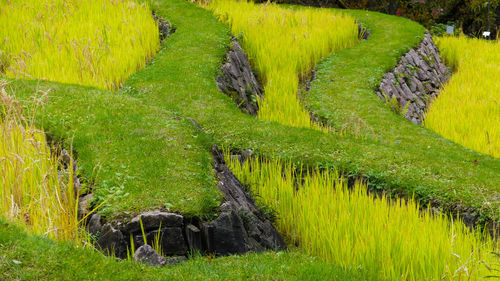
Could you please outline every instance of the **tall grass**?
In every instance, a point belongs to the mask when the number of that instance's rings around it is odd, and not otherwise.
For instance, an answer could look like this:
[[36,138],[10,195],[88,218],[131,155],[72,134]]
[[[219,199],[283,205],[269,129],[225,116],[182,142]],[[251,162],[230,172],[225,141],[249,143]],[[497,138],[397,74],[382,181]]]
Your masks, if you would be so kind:
[[419,211],[419,204],[412,199],[391,201],[384,196],[371,196],[363,183],[357,182],[353,189],[348,189],[346,182],[338,173],[329,171],[297,172],[297,167],[289,163],[282,163],[276,160],[252,159],[242,163],[226,154],[226,160],[229,167],[244,183],[248,184],[258,203],[268,205],[278,213],[278,229],[287,235],[293,242],[297,243],[309,253],[330,262],[352,269],[359,268],[387,280],[480,280],[486,275],[492,275],[488,267],[498,266],[499,261],[492,252],[498,252],[498,247],[488,236],[476,231],[469,231],[467,227],[459,221],[451,222],[445,215],[434,215],[429,211]]
[[77,210],[78,204],[78,193],[74,190],[72,169],[68,168],[69,175],[59,175],[57,159],[52,155],[47,143],[44,133],[32,127],[22,114],[19,104],[8,95],[4,87],[0,84],[0,200],[0,215],[10,220],[25,226],[31,232],[47,236],[57,240],[66,240],[81,241],[78,226]]
[[425,126],[440,134],[444,137],[454,141],[468,148],[500,158],[500,41],[486,41],[478,39],[469,39],[465,37],[445,37],[437,39],[437,44],[446,63],[457,71],[441,91],[440,95],[433,101],[424,121]]
[[12,78],[44,79],[66,83],[74,83],[93,86],[105,89],[118,89],[125,79],[140,68],[144,67],[146,63],[159,49],[159,32],[148,5],[128,0],[0,0],[0,73]]
[[206,5],[222,22],[226,23],[231,27],[233,34],[242,36],[243,40],[242,44],[248,56],[251,63],[257,71],[264,84],[265,97],[259,101],[259,119],[278,122],[285,125],[310,128],[320,128],[317,124],[311,121],[309,114],[297,97],[299,82],[308,76],[318,61],[332,52],[354,45],[358,42],[358,28],[353,18],[345,15],[328,10],[309,8],[295,9],[285,8],[274,4],[256,5],[252,2],[229,0],[211,0]]

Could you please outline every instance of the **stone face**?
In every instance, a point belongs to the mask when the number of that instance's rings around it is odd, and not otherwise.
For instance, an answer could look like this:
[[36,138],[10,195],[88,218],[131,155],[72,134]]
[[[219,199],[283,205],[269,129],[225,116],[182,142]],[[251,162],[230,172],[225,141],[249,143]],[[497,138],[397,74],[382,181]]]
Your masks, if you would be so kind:
[[162,42],[173,33],[175,32],[175,28],[166,20],[160,17],[153,11],[153,16],[158,25],[160,39]]
[[101,250],[108,254],[112,254],[116,257],[120,258],[124,258],[126,253],[126,244],[123,235],[120,230],[115,229],[110,223],[103,226],[101,234],[97,240],[97,244]]
[[161,227],[183,227],[183,218],[181,215],[173,213],[157,211],[150,212],[144,213],[133,218],[126,226],[125,230],[130,233],[141,232],[140,220],[141,220],[146,232],[147,231],[157,229]]
[[242,221],[235,211],[223,213],[217,218],[213,222],[204,224],[205,237],[207,238],[206,244],[209,252],[215,253],[219,255],[240,254],[248,251],[247,244],[249,243],[247,234]]
[[93,194],[91,193],[80,197],[79,199],[78,210],[78,217],[81,218],[82,218],[88,214],[90,210],[89,209],[89,204],[93,197]]
[[187,255],[188,249],[183,236],[183,230],[179,227],[171,227],[163,229],[163,233],[162,242],[163,250],[165,255]]
[[88,232],[94,235],[101,233],[102,230],[101,219],[99,214],[92,214],[87,224],[87,226]]
[[134,260],[138,262],[143,263],[150,266],[164,266],[167,262],[167,260],[162,256],[155,251],[151,246],[147,245],[143,245],[136,250],[134,256]]
[[261,251],[266,249],[277,250],[281,250],[286,249],[286,245],[283,241],[280,235],[269,220],[265,218],[256,206],[252,198],[245,190],[239,181],[231,171],[227,168],[222,154],[215,145],[212,150],[214,157],[214,167],[219,180],[218,188],[224,194],[226,202],[220,206],[221,213],[218,218],[211,223],[207,223],[203,225],[204,242],[207,249],[223,255],[231,252],[240,253],[248,251]]
[[191,251],[196,251],[201,252],[203,251],[202,242],[202,234],[200,229],[192,224],[188,224],[185,229],[186,239],[188,247]]
[[166,259],[166,264],[170,265],[174,265],[187,260],[187,258],[183,256],[179,256],[181,257],[174,257]]
[[216,79],[217,85],[220,91],[233,98],[237,106],[244,111],[255,116],[258,111],[258,106],[256,102],[257,97],[261,96],[263,91],[251,69],[247,58],[241,46],[234,37],[232,45],[226,56],[226,61],[221,68],[222,74]]
[[395,97],[400,104],[401,108],[408,108],[404,117],[416,124],[421,124],[428,106],[433,99],[438,95],[440,86],[449,80],[451,74],[444,64],[437,48],[434,43],[430,34],[426,33],[424,38],[417,49],[413,49],[403,56],[398,64],[393,71],[386,74],[381,82],[377,95],[383,99]]

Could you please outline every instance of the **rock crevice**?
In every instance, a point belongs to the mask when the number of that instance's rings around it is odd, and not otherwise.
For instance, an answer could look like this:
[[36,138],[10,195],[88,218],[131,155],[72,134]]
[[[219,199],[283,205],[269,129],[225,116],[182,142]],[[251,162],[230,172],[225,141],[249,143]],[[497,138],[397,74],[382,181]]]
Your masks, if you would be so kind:
[[417,48],[411,50],[403,56],[394,70],[385,74],[376,95],[390,103],[397,102],[405,118],[416,124],[421,124],[425,116],[425,112],[432,101],[439,93],[440,87],[449,80],[451,73],[449,69],[444,64],[438,49],[434,43],[430,34],[426,32],[425,37]]

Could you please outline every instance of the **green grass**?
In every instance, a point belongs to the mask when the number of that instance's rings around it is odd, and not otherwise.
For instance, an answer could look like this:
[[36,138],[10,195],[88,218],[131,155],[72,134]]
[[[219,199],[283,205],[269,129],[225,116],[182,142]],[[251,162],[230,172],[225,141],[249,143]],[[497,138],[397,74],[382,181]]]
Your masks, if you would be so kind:
[[[58,243],[42,237],[29,235],[17,227],[8,224],[0,218],[0,280],[7,280],[354,280],[377,280],[358,269],[346,270],[320,261],[316,258],[311,257],[298,250],[283,252],[268,252],[260,254],[252,254],[219,258],[210,260],[205,257],[197,257],[179,265],[160,268],[149,267],[137,263],[104,257],[101,253],[88,249],[77,248],[72,243]],[[16,265],[16,261],[22,262]]]
[[[131,95],[148,102],[196,119],[214,142],[238,149],[252,148],[259,154],[302,163],[307,166],[334,167],[352,176],[362,175],[370,179],[370,187],[395,191],[404,194],[416,193],[416,198],[426,202],[432,199],[442,203],[444,209],[460,206],[477,210],[484,208],[482,216],[499,218],[499,203],[500,161],[465,149],[439,137],[427,129],[415,126],[393,113],[373,92],[384,72],[394,67],[399,57],[418,43],[423,36],[423,27],[406,19],[363,11],[347,11],[371,29],[373,34],[370,40],[334,54],[318,66],[318,77],[305,103],[320,117],[327,116],[320,112],[332,112],[326,119],[347,117],[360,117],[375,131],[375,136],[363,139],[350,135],[343,137],[318,132],[308,129],[293,128],[270,122],[263,122],[239,112],[230,99],[217,91],[214,79],[229,40],[229,30],[210,16],[208,12],[183,1],[153,1],[152,6],[176,24],[178,32],[171,36],[165,49],[157,56],[153,65],[136,73],[127,81],[126,85],[137,90]],[[311,101],[322,97],[317,109],[311,105]],[[335,113],[327,106],[334,103],[342,104],[342,109],[335,105]],[[344,91],[337,91],[334,87],[343,87]],[[346,71],[332,73],[342,69]]]
[[[334,54],[320,64],[316,80],[305,104],[319,116],[336,127],[342,123],[330,120],[352,120],[353,124],[362,124],[356,139],[356,129],[345,137],[263,121],[240,112],[229,98],[217,90],[215,79],[229,43],[229,28],[215,19],[210,12],[184,0],[150,1],[153,9],[176,25],[178,31],[172,35],[150,65],[130,77],[122,91],[115,93],[77,86],[42,83],[44,88],[53,88],[50,101],[38,124],[58,139],[73,140],[73,146],[83,167],[83,175],[94,182],[101,200],[124,183],[123,195],[102,210],[111,218],[167,205],[172,210],[190,214],[206,213],[218,204],[207,144],[216,143],[239,149],[253,148],[257,154],[300,163],[308,167],[335,168],[352,177],[362,175],[370,180],[369,187],[405,194],[414,194],[421,202],[439,201],[446,210],[457,205],[477,211],[483,209],[482,217],[499,218],[499,203],[500,161],[465,149],[439,137],[429,130],[415,126],[391,112],[373,92],[384,72],[393,67],[400,56],[418,43],[423,36],[423,28],[417,24],[405,19],[362,11],[347,11],[361,22],[369,26],[373,34],[369,40]],[[36,88],[37,82],[12,81],[16,94],[29,99]],[[194,118],[206,133],[201,133],[184,118]],[[97,163],[101,168],[97,178],[93,172]]]
[[139,100],[119,93],[102,91],[90,88],[52,83],[24,81],[20,80],[7,86],[17,98],[23,100],[27,109],[31,111],[33,98],[39,90],[50,90],[45,107],[29,114],[34,114],[38,126],[43,128],[54,139],[75,150],[81,174],[86,181],[85,186],[94,186],[98,203],[112,196],[109,202],[100,208],[99,212],[111,219],[121,216],[129,217],[143,211],[158,208],[164,208],[190,215],[209,215],[220,203],[211,168],[211,157],[205,137],[199,133],[193,124],[176,113],[143,103]]

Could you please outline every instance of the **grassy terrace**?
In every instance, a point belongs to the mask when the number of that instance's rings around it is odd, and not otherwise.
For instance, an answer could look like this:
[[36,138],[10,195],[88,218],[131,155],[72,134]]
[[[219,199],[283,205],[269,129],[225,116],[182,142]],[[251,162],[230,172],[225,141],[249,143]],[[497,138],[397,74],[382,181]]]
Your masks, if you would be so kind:
[[136,98],[118,93],[98,90],[91,88],[51,83],[40,83],[28,81],[17,81],[10,84],[11,91],[19,98],[26,100],[29,108],[34,107],[29,105],[33,98],[33,93],[50,89],[45,107],[36,112],[37,122],[51,136],[76,152],[82,175],[87,179],[87,185],[96,185],[95,195],[101,201],[113,194],[112,198],[100,212],[111,218],[121,215],[130,215],[152,208],[165,207],[191,215],[208,215],[219,203],[211,167],[211,156],[204,140],[192,123],[173,112],[145,104]]
[[[359,11],[348,12],[369,26],[373,34],[370,39],[356,46],[334,54],[318,66],[318,78],[305,104],[319,117],[337,127],[352,123],[352,133],[344,137],[262,121],[242,113],[234,105],[233,101],[218,91],[214,80],[229,42],[229,28],[216,20],[211,13],[184,0],[150,1],[159,14],[174,23],[177,29],[151,64],[131,77],[119,94],[78,86],[20,81],[12,81],[11,86],[17,96],[30,100],[36,88],[51,89],[49,103],[38,120],[39,125],[58,139],[63,139],[68,144],[72,141],[85,177],[95,183],[98,198],[102,200],[110,194],[116,193],[114,199],[101,212],[112,218],[158,207],[167,207],[171,210],[191,214],[209,214],[218,204],[208,151],[209,143],[217,143],[240,149],[253,148],[258,154],[325,168],[336,167],[352,176],[363,175],[370,179],[370,186],[408,194],[414,191],[423,202],[434,198],[447,206],[457,205],[479,209],[489,201],[489,216],[499,218],[500,161],[465,149],[441,138],[429,130],[415,126],[391,112],[373,92],[384,72],[393,67],[400,56],[418,43],[423,34],[423,28],[405,19]],[[185,117],[194,118],[207,134],[199,132]],[[362,124],[360,132],[368,137],[356,138],[356,124]]]
[[[105,257],[100,253],[76,247],[70,243],[57,243],[43,237],[29,235],[0,219],[0,280],[7,280],[249,280],[376,280],[375,278],[357,270],[348,271],[341,269],[337,266],[329,265],[298,251],[274,253],[254,254],[227,257],[210,260],[203,257],[194,258],[177,266],[160,268],[150,267],[135,262],[121,261]],[[20,261],[21,265],[14,262]]]

